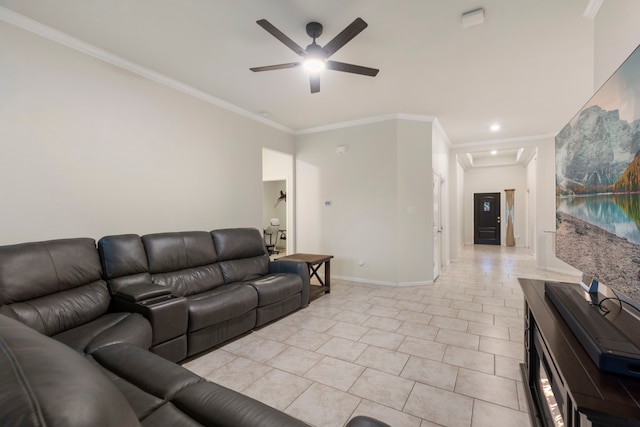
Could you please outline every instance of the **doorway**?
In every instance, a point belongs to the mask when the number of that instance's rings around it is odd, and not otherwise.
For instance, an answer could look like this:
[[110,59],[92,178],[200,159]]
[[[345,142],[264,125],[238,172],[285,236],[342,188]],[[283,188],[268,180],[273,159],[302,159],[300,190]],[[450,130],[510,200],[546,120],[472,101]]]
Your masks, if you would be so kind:
[[500,192],[496,193],[474,193],[474,244],[501,245],[500,204]]
[[277,247],[280,252],[274,256],[282,256],[295,253],[295,221],[294,212],[295,202],[294,169],[293,155],[265,148],[264,148],[262,154],[263,208],[262,215],[262,228],[266,229],[270,224],[273,218],[278,218],[279,227]]
[[283,256],[287,254],[287,225],[288,221],[287,214],[287,179],[280,179],[276,180],[263,180],[263,222],[265,231],[270,225],[273,233],[268,236],[265,235],[265,241],[269,244],[275,245],[270,251],[274,254]]

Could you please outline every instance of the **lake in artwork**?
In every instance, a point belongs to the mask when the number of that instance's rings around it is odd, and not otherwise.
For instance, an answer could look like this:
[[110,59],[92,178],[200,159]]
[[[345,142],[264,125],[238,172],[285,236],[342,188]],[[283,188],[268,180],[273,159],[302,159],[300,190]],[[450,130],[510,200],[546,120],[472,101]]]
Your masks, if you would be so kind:
[[567,197],[557,198],[557,210],[597,226],[619,237],[626,238],[629,242],[640,245],[640,194],[614,194]]

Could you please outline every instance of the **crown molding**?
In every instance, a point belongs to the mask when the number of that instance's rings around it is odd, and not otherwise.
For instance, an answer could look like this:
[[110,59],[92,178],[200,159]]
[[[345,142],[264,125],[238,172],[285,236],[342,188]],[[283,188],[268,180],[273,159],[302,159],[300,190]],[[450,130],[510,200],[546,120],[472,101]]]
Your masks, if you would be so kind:
[[596,17],[603,3],[603,0],[589,0],[588,4],[587,5],[583,14],[583,17],[588,18],[586,19],[594,20]]
[[392,120],[404,120],[426,122],[435,122],[436,118],[433,116],[398,113],[391,114],[376,116],[348,121],[340,122],[328,125],[294,131],[294,135],[302,135],[322,132],[357,126]]
[[163,85],[221,108],[282,131],[289,134],[295,134],[292,129],[270,120],[179,81],[116,55],[32,19],[4,7],[0,6],[0,20],[85,54]]
[[424,122],[433,122],[438,119],[435,116],[427,115],[405,114],[407,113],[399,113],[396,115],[396,119],[401,120],[413,121]]

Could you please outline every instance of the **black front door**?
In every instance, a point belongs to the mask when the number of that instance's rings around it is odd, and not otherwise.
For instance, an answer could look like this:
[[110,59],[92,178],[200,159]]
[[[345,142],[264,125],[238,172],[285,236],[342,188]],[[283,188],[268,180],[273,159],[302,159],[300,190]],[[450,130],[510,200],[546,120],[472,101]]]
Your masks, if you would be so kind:
[[501,245],[500,224],[500,193],[476,193],[474,196],[474,244],[486,244]]

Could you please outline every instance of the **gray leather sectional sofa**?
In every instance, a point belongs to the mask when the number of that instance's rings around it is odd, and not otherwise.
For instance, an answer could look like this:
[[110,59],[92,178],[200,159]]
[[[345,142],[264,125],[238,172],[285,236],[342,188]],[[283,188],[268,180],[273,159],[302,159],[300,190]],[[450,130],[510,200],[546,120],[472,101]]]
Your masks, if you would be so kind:
[[117,310],[143,313],[153,324],[153,351],[173,361],[182,360],[308,305],[309,297],[309,274],[307,264],[286,260],[270,262],[260,231],[255,229],[237,228],[224,230],[163,233],[140,236],[131,234],[104,237],[97,242],[105,278],[113,295],[113,305]]
[[[306,264],[292,261],[270,261],[260,232],[254,229],[228,229],[209,232],[190,232],[110,236],[100,239],[97,246],[93,239],[81,238],[36,242],[0,247],[0,424],[26,426],[127,426],[142,425],[157,426],[200,425],[223,426],[300,426],[304,423],[248,397],[203,379],[174,363],[307,306],[309,295],[309,278]],[[355,417],[348,426],[384,426],[381,422],[365,417]]]

